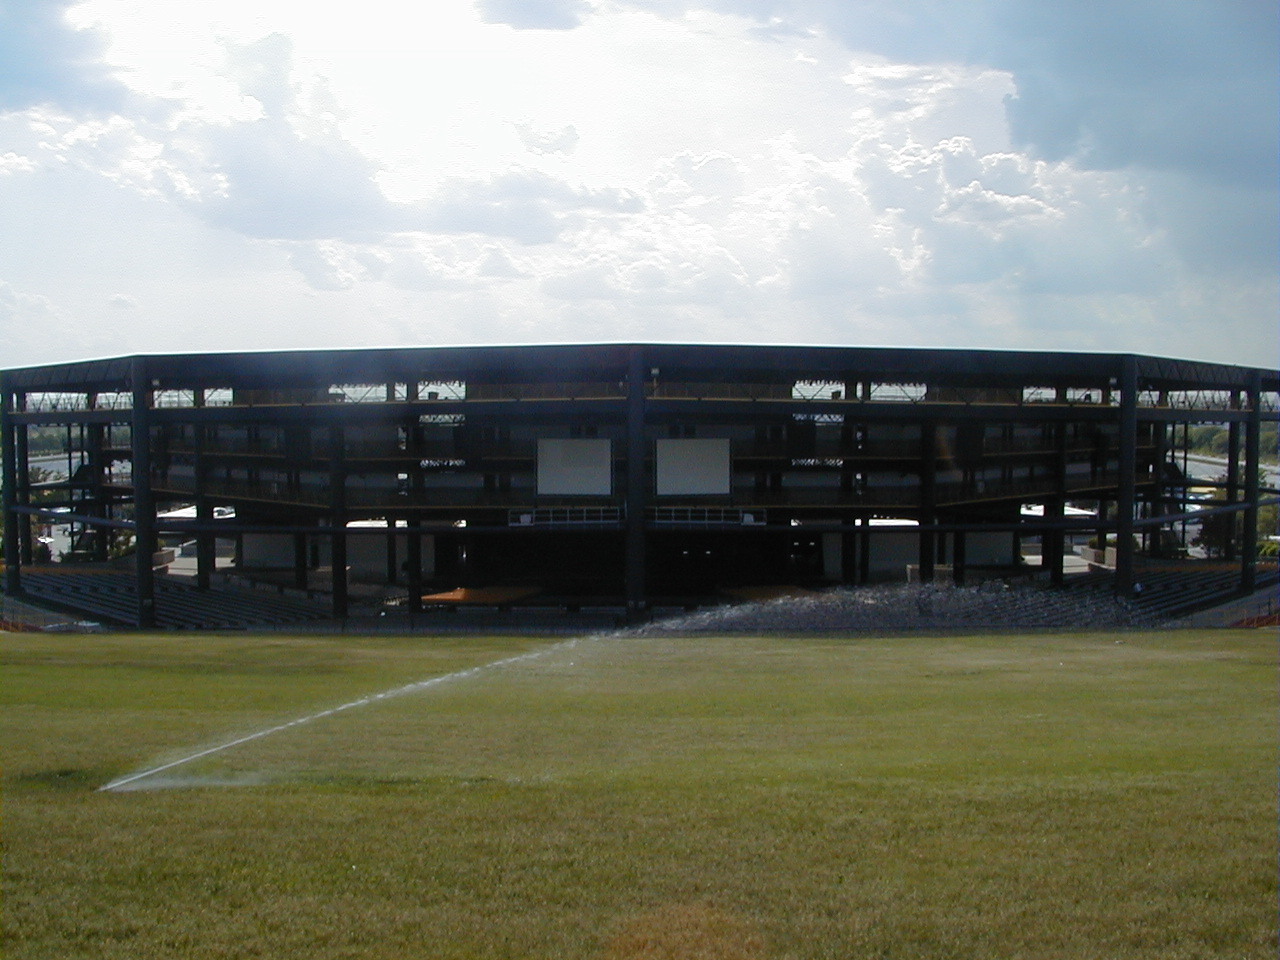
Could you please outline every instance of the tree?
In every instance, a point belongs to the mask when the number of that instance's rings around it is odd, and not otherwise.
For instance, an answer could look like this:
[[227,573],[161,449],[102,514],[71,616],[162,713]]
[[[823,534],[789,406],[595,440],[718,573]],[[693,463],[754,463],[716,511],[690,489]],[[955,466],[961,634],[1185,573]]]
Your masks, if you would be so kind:
[[[1209,558],[1220,558],[1229,555],[1231,542],[1239,543],[1242,538],[1244,512],[1213,514],[1200,521],[1199,531],[1191,542],[1193,546],[1202,547]],[[1273,543],[1268,538],[1276,535],[1280,516],[1275,504],[1260,507],[1257,512],[1257,536],[1259,555]],[[1228,477],[1221,475],[1214,480],[1225,489]]]

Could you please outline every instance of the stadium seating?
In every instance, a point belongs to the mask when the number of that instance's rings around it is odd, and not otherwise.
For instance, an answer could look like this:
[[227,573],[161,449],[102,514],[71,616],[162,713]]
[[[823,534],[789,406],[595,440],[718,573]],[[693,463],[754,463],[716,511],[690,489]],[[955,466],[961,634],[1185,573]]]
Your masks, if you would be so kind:
[[[261,593],[226,589],[199,590],[186,581],[169,577],[158,577],[155,582],[156,626],[163,629],[244,629],[277,626],[323,619],[328,616],[328,605]],[[130,574],[110,571],[60,572],[30,571],[23,576],[23,586],[26,594],[43,602],[118,625],[130,625],[136,622],[138,604],[136,582]]]

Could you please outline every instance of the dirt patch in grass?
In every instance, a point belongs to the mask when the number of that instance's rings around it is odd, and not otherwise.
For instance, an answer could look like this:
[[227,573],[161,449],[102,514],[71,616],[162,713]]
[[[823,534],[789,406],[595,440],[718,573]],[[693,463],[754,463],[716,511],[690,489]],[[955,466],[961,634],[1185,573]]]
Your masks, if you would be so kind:
[[629,919],[623,923],[621,932],[610,940],[603,955],[604,960],[763,960],[768,954],[764,939],[751,924],[704,903],[667,905]]

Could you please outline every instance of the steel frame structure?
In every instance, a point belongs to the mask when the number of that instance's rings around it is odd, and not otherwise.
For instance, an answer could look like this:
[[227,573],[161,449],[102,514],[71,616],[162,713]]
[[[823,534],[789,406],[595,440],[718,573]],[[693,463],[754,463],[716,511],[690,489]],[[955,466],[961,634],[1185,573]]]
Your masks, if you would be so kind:
[[[1242,535],[1232,546],[1242,592],[1256,584],[1256,511],[1277,497],[1259,484],[1260,424],[1276,420],[1280,375],[1270,370],[1125,354],[637,343],[132,356],[0,371],[6,592],[22,593],[22,570],[33,563],[33,520],[71,523],[77,558],[106,560],[114,531],[134,537],[139,627],[155,624],[154,553],[162,537],[195,540],[199,586],[209,586],[217,538],[292,544],[294,583],[306,588],[325,546],[335,617],[346,617],[351,538],[380,537],[386,544],[386,580],[402,584],[413,606],[429,586],[547,582],[564,602],[619,601],[638,619],[658,597],[697,595],[752,582],[813,577],[856,584],[871,579],[874,540],[885,523],[909,524],[914,565],[927,581],[944,565],[962,582],[979,539],[1040,537],[1052,580],[1061,581],[1064,536],[1081,530],[1116,539],[1116,592],[1132,591],[1137,543],[1159,554],[1162,529],[1216,512],[1242,516]],[[1228,424],[1226,481],[1210,510],[1188,510],[1185,479],[1172,457],[1179,425]],[[539,442],[579,439],[607,443],[600,490],[547,492],[539,478]],[[723,482],[676,492],[658,486],[660,448],[672,440],[696,440]],[[66,429],[70,475],[36,499],[29,466],[29,431],[37,426]],[[1100,504],[1098,519],[1073,519],[1063,508],[1082,499]],[[175,505],[195,505],[195,517],[167,516]]]

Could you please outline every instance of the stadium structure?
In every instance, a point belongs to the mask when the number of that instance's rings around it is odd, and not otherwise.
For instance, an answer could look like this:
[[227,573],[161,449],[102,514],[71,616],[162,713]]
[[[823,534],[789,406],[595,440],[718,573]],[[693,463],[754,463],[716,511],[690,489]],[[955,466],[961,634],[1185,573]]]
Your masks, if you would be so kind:
[[[55,522],[71,530],[61,566],[125,563],[136,584],[129,621],[143,627],[157,624],[157,580],[173,550],[193,552],[195,587],[206,590],[223,567],[324,596],[334,617],[345,618],[358,586],[377,587],[416,610],[433,597],[484,596],[494,602],[616,606],[638,619],[655,604],[689,604],[769,585],[859,584],[903,578],[968,580],[1023,572],[1029,544],[1039,548],[1041,576],[1061,583],[1067,538],[1093,538],[1121,596],[1140,588],[1137,564],[1174,553],[1177,525],[1225,514],[1240,520],[1224,551],[1234,592],[1257,586],[1257,514],[1276,494],[1259,483],[1261,424],[1276,420],[1280,375],[1271,370],[1126,354],[638,343],[145,355],[4,370],[1,377],[5,593],[21,597],[36,555],[34,527]],[[1209,501],[1190,502],[1192,484],[1179,458],[1190,425],[1227,424],[1231,443]],[[66,477],[33,482],[29,438],[36,428],[65,434]]]

